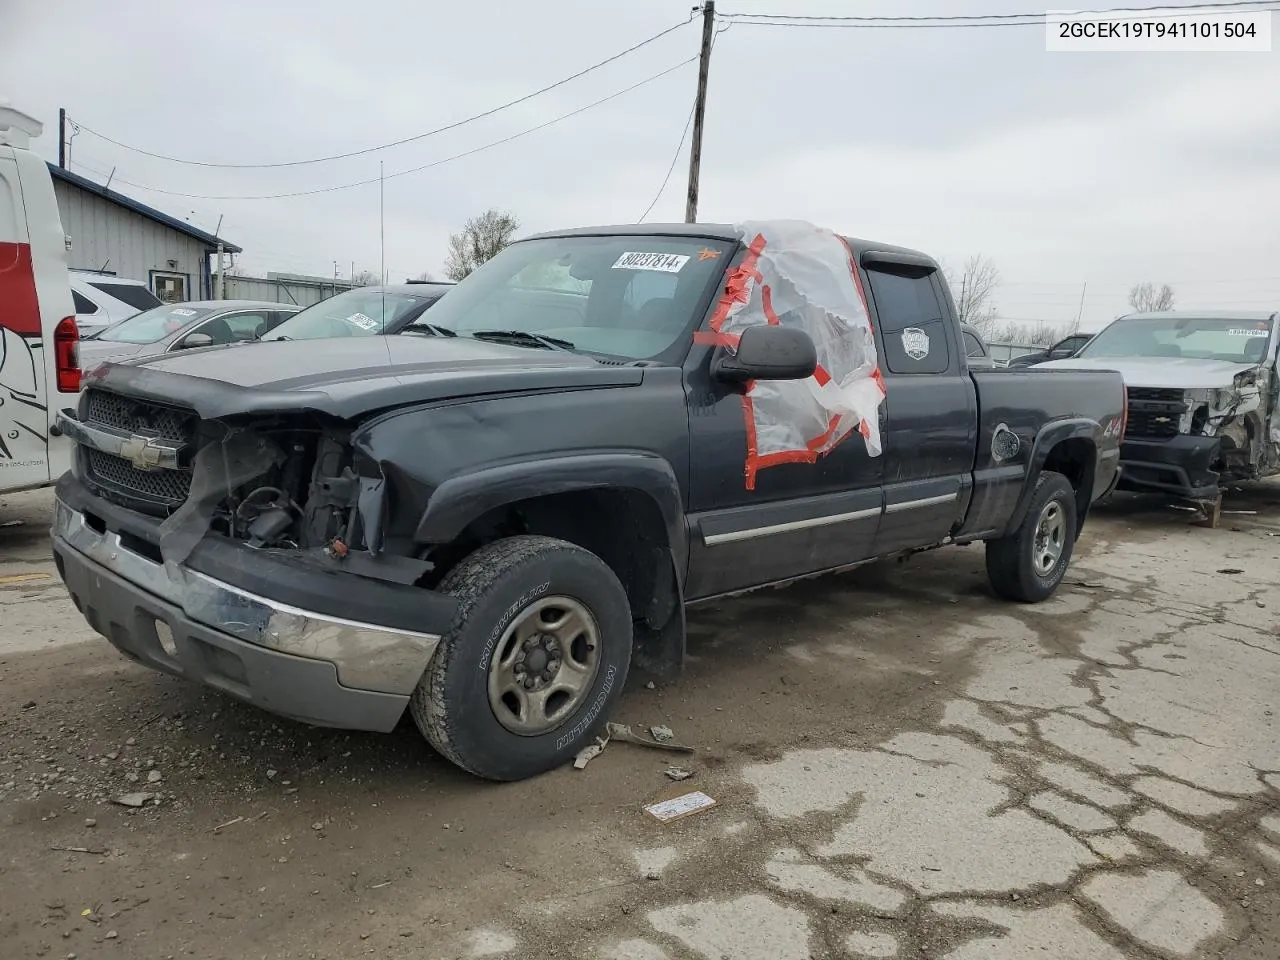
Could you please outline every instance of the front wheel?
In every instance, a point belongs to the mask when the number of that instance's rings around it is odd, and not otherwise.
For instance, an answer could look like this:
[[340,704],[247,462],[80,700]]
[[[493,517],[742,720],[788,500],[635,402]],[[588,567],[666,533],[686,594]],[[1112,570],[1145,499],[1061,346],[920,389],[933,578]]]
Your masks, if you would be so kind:
[[986,564],[989,580],[995,592],[1004,599],[1028,603],[1040,602],[1052,595],[1063,579],[1072,555],[1077,527],[1075,491],[1065,476],[1046,470],[1039,477],[1026,514],[1018,528],[1006,537],[986,542]]
[[455,597],[459,608],[410,701],[410,712],[423,735],[438,752],[461,767],[483,778],[504,781],[525,779],[565,763],[590,742],[604,724],[623,687],[631,658],[633,622],[625,590],[611,569],[595,555],[570,543],[542,536],[517,536],[494,542],[473,552],[447,575],[438,589]]

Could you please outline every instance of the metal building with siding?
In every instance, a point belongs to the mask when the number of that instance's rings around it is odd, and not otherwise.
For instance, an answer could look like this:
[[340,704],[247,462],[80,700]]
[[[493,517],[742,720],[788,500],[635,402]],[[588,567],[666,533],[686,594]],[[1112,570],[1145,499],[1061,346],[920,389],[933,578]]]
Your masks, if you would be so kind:
[[[99,271],[145,282],[160,299],[170,302],[213,298],[212,258],[217,252],[219,239],[187,223],[50,163],[61,221],[70,242],[68,265],[73,268]],[[223,239],[225,253],[240,253],[243,249]]]

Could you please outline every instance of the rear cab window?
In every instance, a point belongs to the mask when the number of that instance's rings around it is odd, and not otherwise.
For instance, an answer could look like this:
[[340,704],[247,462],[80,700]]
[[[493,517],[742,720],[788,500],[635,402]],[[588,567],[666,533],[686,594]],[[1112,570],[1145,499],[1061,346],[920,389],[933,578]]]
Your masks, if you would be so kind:
[[935,286],[935,269],[915,265],[875,263],[865,268],[881,334],[879,342],[887,369],[893,374],[937,374],[946,372],[951,366],[951,351],[947,317]]
[[970,358],[985,358],[986,354],[981,343],[975,335],[968,331],[962,331],[966,352],[966,356]]

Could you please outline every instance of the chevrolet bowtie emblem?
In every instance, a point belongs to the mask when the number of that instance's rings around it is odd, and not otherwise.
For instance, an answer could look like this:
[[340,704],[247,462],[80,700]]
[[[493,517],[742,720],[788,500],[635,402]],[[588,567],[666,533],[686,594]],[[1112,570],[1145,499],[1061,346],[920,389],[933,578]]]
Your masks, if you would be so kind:
[[120,449],[120,456],[128,461],[137,469],[141,471],[154,471],[160,469],[162,454],[167,451],[152,438],[138,435],[134,435],[122,443]]

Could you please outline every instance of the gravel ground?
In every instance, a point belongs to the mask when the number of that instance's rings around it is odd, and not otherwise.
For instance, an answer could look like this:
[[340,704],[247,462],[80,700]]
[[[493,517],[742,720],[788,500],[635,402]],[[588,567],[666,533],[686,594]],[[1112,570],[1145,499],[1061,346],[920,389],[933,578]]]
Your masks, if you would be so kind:
[[[1050,603],[1024,608],[996,602],[985,588],[980,548],[951,549],[693,611],[689,665],[677,683],[627,690],[618,719],[640,728],[663,723],[698,752],[675,761],[694,775],[676,784],[663,775],[671,756],[615,742],[588,766],[505,786],[475,781],[434,756],[408,724],[389,736],[307,729],[127,662],[87,628],[59,587],[48,552],[49,492],[0,498],[0,953],[6,957],[115,958],[583,957],[604,960],[788,960],[877,957],[989,960],[1190,957],[1273,960],[1280,952],[1280,747],[1274,712],[1279,709],[1280,489],[1264,486],[1231,494],[1223,526],[1209,531],[1159,502],[1127,497],[1093,515],[1065,587]],[[704,790],[716,806],[666,825],[643,812],[644,803]]]

